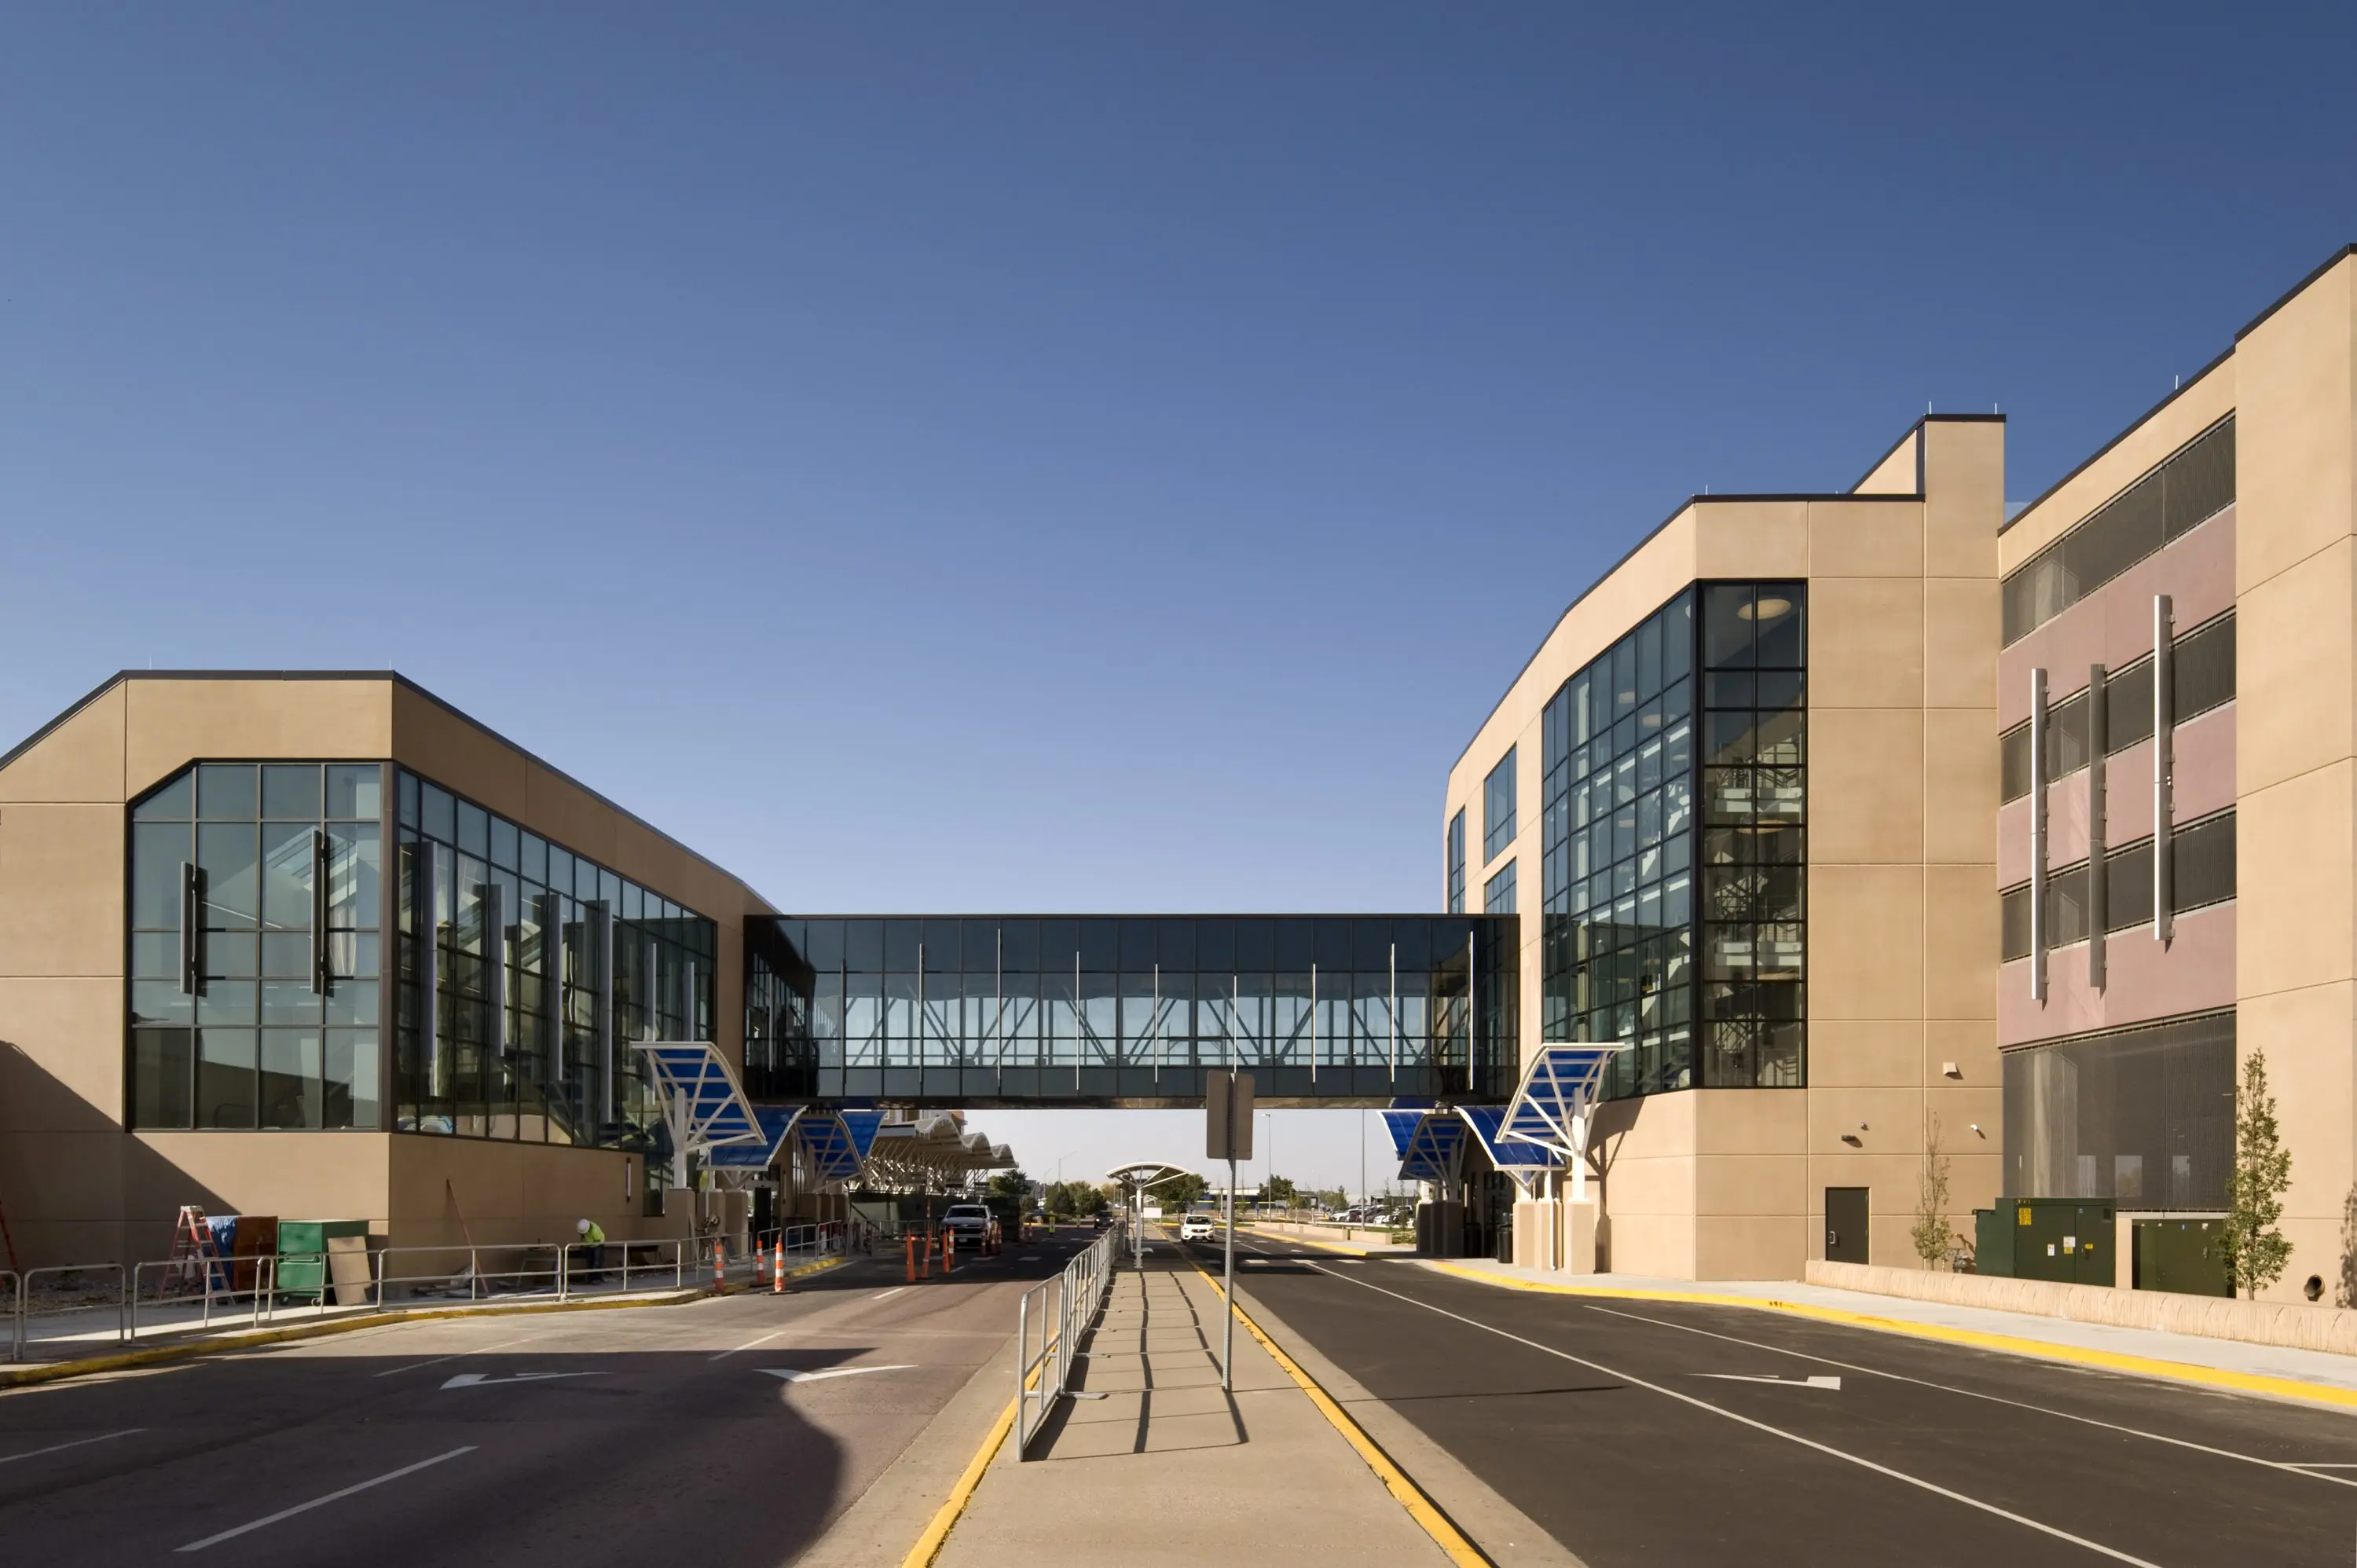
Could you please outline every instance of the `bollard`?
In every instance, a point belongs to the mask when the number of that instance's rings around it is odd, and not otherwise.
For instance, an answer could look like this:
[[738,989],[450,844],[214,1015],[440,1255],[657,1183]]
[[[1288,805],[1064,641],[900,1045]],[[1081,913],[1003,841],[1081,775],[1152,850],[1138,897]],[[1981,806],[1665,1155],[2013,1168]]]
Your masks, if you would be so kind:
[[946,1274],[953,1270],[954,1259],[954,1232],[945,1230],[942,1234],[942,1249],[943,1258],[942,1272]]
[[774,1263],[773,1284],[773,1294],[782,1294],[785,1281],[785,1253],[781,1236],[772,1253]]
[[909,1232],[904,1237],[906,1260],[905,1283],[913,1283],[918,1280],[917,1259],[917,1238],[914,1232]]
[[716,1240],[714,1246],[715,1287],[716,1291],[725,1288],[725,1251],[722,1241]]

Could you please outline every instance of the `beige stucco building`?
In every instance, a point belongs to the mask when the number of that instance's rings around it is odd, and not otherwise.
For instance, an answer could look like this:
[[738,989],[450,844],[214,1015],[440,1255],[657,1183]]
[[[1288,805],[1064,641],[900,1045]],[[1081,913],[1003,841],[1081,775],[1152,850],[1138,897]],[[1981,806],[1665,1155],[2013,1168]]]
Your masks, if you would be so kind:
[[1964,1206],[1994,1191],[1998,1170],[1995,866],[1997,539],[2003,518],[2003,422],[1983,416],[1923,419],[1845,492],[1693,498],[1566,611],[1450,772],[1447,802],[1448,875],[1482,908],[1511,881],[1523,931],[1521,1020],[1526,1047],[1542,1039],[1626,1040],[1631,1047],[1591,1133],[1598,1266],[1622,1273],[1716,1278],[1793,1277],[1824,1243],[1827,1208],[1863,1189],[1872,1256],[1901,1253],[1927,1139],[1939,1128]]
[[2138,1284],[2137,1219],[2218,1214],[2233,1159],[2235,1064],[2264,1048],[2294,1165],[2282,1298],[2357,1298],[2346,1215],[2357,1211],[2357,251],[2343,251],[2239,334],[2232,349],[2031,504],[2007,509],[2001,419],[1929,416],[1845,493],[1692,499],[1565,612],[1448,775],[1442,871],[1453,908],[1513,909],[1522,923],[1522,1040],[1625,1044],[1592,1133],[1597,1266],[1686,1277],[1795,1277],[1811,1258],[1921,1267],[1909,1237],[1934,1139],[1950,1172],[1949,1223],[1971,1239],[1970,1211],[2003,1198],[2088,1200],[2117,1233],[2095,1277]]
[[[364,1221],[395,1245],[556,1240],[587,1216],[618,1237],[681,1232],[649,1192],[644,1092],[624,1042],[597,1036],[587,944],[612,928],[629,950],[611,969],[623,1020],[713,1038],[742,1060],[743,995],[743,918],[769,908],[737,878],[406,682],[390,674],[124,675],[109,682],[0,761],[0,1201],[24,1265],[166,1257],[178,1207]],[[391,939],[439,885],[440,985],[425,986]],[[519,983],[491,983],[480,964],[486,940],[508,948]],[[567,984],[536,990],[544,952],[568,970]],[[440,853],[419,811],[448,818]],[[571,875],[551,914],[555,854]],[[420,996],[432,995],[436,1027],[420,1031]]]

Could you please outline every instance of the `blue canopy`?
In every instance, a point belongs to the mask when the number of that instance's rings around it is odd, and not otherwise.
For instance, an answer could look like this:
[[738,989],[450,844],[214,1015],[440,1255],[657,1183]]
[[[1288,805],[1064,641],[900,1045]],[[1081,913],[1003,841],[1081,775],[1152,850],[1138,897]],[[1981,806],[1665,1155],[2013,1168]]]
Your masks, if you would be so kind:
[[1574,1143],[1572,1125],[1575,1111],[1594,1102],[1603,1076],[1615,1056],[1631,1047],[1617,1043],[1544,1045],[1532,1057],[1518,1089],[1502,1113],[1499,1133],[1501,1142],[1531,1144],[1553,1152],[1566,1162],[1585,1152]]
[[860,1107],[813,1106],[802,1118],[797,1125],[804,1146],[811,1158],[814,1174],[822,1180],[850,1181],[860,1176],[885,1116],[880,1110]]
[[1470,1131],[1476,1142],[1494,1167],[1503,1170],[1548,1171],[1558,1168],[1562,1162],[1550,1150],[1532,1143],[1501,1138],[1501,1131],[1506,1108],[1493,1105],[1459,1106],[1458,1113]]
[[701,1041],[632,1041],[650,1074],[665,1097],[675,1146],[691,1153],[701,1153],[716,1146],[760,1143],[763,1133],[728,1062],[713,1043]]
[[713,1168],[765,1170],[773,1163],[801,1115],[803,1108],[755,1106],[754,1116],[763,1136],[760,1143],[732,1144],[710,1150],[706,1162]]
[[1427,1113],[1425,1110],[1393,1110],[1383,1111],[1382,1117],[1394,1144],[1395,1158],[1405,1159],[1416,1130]]
[[[1400,1175],[1403,1179],[1437,1182],[1446,1179],[1466,1132],[1465,1124],[1445,1109],[1413,1113],[1418,1117],[1402,1156]],[[1386,1118],[1406,1112],[1386,1112]]]

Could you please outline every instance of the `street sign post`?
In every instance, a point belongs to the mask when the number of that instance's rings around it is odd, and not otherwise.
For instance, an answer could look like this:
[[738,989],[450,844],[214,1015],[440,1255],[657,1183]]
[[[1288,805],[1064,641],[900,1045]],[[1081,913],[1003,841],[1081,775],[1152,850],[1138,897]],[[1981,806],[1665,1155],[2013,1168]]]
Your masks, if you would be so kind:
[[1222,1384],[1223,1391],[1232,1391],[1232,1356],[1234,1313],[1234,1195],[1237,1183],[1237,1162],[1253,1158],[1254,1079],[1252,1075],[1231,1071],[1206,1075],[1207,1158],[1227,1161],[1229,1178],[1225,1194],[1223,1287],[1226,1302],[1222,1334]]

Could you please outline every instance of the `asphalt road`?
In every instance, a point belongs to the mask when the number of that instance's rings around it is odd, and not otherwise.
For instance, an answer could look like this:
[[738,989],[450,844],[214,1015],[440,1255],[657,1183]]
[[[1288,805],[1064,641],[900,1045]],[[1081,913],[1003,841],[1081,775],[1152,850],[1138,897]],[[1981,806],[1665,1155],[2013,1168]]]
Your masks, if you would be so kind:
[[[1738,1308],[1638,1301],[1588,1301],[1484,1286],[1394,1260],[1351,1260],[1257,1237],[1238,1249],[1243,1303],[1258,1302],[1595,1568],[1703,1564],[1986,1564],[2348,1565],[2357,1554],[2357,1416]],[[1217,1245],[1192,1249],[1216,1273]]]
[[418,1322],[0,1393],[0,1561],[86,1565],[217,1559],[238,1563],[372,1564],[785,1564],[809,1545],[1009,1338],[1020,1284],[1051,1275],[1091,1233],[1070,1229],[915,1286],[902,1284],[898,1259],[858,1263],[813,1278],[786,1295],[746,1294],[675,1306]]

